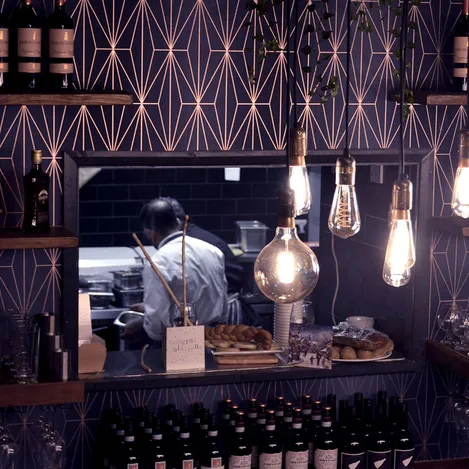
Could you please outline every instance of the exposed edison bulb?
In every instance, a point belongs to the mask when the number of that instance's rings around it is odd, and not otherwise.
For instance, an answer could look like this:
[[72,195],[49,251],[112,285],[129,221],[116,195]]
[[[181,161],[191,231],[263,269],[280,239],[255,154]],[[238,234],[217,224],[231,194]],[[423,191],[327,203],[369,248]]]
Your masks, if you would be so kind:
[[461,129],[460,134],[459,159],[453,189],[451,205],[453,213],[458,216],[465,218],[469,218],[469,129]]
[[293,303],[306,297],[316,286],[319,275],[319,266],[317,258],[310,248],[299,239],[294,218],[294,198],[293,191],[285,186],[279,196],[278,226],[274,238],[259,254],[254,266],[254,275],[256,283],[262,293],[268,298],[277,303]]
[[306,133],[301,127],[295,127],[290,130],[290,157],[289,180],[289,187],[294,191],[295,212],[295,216],[306,214],[311,209],[311,195],[309,179],[305,161],[306,151]]
[[333,234],[344,239],[354,235],[360,230],[361,222],[357,199],[355,189],[355,182],[356,166],[355,159],[349,155],[348,150],[344,150],[344,155],[338,158],[336,164],[336,187],[328,221],[328,227]]
[[394,182],[390,229],[383,270],[383,280],[390,285],[397,287],[404,285],[410,280],[410,270],[415,263],[416,259],[415,247],[410,212],[412,205],[412,183],[408,180],[398,180]]

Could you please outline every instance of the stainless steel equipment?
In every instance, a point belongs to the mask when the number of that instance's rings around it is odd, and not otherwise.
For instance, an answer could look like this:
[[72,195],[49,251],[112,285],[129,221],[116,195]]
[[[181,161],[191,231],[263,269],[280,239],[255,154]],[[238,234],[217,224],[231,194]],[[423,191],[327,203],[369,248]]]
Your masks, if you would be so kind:
[[114,287],[124,290],[133,290],[142,288],[142,282],[143,284],[142,276],[142,272],[138,270],[122,270],[118,271],[113,271],[109,272],[112,273],[114,278]]
[[116,302],[119,307],[127,308],[137,303],[142,303],[144,296],[144,289],[130,290],[125,290],[114,288],[113,292],[116,298]]
[[91,291],[98,292],[110,292],[112,287],[112,280],[104,276],[100,275],[82,275],[79,279],[80,288],[84,288],[91,292]]
[[114,299],[114,294],[110,292],[94,291],[90,291],[89,293],[91,309],[103,309],[108,308]]
[[237,240],[238,244],[244,252],[260,252],[266,244],[266,232],[268,228],[266,225],[258,221],[235,221],[236,228]]

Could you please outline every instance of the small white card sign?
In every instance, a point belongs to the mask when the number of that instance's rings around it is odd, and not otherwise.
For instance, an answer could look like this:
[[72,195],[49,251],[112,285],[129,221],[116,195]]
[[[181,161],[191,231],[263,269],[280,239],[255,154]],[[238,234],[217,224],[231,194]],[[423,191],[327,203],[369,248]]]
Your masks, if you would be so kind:
[[205,369],[205,346],[204,325],[199,326],[177,327],[170,327],[166,328],[164,344],[165,356],[165,361],[166,371],[183,371]]

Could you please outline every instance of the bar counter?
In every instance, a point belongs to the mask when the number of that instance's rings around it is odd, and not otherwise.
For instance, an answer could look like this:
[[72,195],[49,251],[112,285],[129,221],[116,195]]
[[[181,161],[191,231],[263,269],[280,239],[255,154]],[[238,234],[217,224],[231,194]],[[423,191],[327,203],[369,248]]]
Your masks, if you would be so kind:
[[140,366],[140,351],[108,352],[103,373],[96,374],[82,375],[79,377],[85,381],[85,388],[87,392],[116,390],[194,386],[202,386],[222,384],[232,384],[274,381],[354,376],[377,375],[400,373],[413,373],[418,371],[421,365],[416,362],[405,359],[402,355],[396,352],[388,359],[373,362],[357,363],[337,363],[333,364],[332,370],[295,367],[280,363],[276,365],[230,366],[220,366],[215,363],[211,354],[206,354],[206,370],[181,373],[170,373],[165,371],[162,350],[149,349],[145,357],[145,364],[152,369],[151,373],[144,372]]

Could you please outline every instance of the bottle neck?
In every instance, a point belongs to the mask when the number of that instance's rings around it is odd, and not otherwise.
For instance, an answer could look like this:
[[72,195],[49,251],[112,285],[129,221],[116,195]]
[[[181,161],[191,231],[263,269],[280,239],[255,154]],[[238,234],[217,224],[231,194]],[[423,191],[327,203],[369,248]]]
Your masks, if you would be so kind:
[[464,0],[463,5],[463,7],[462,14],[467,17],[469,16],[469,0]]
[[40,171],[42,168],[42,163],[33,163],[32,165],[32,169],[38,171]]

